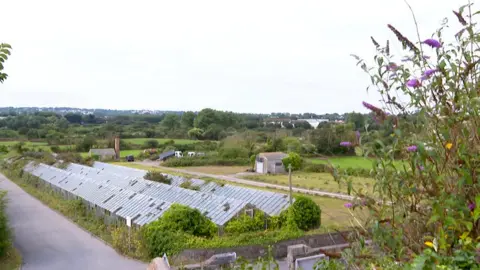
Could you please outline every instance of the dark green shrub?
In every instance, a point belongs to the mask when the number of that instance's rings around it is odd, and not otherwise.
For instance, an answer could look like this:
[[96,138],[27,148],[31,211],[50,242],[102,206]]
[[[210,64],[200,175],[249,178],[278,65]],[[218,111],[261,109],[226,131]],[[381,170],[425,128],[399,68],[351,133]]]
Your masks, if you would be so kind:
[[11,238],[10,230],[9,230],[7,217],[5,212],[6,202],[6,192],[1,191],[3,192],[0,192],[0,257],[4,256],[9,248],[11,244]]
[[225,232],[232,234],[239,234],[249,232],[260,231],[265,229],[265,221],[266,217],[262,212],[258,211],[254,211],[254,216],[252,217],[246,214],[243,214],[239,217],[231,221],[227,224],[225,228]]
[[148,171],[144,177],[144,178],[149,180],[166,184],[171,184],[171,179],[166,176],[160,172],[156,171]]
[[321,221],[321,210],[319,206],[311,199],[303,196],[298,196],[292,206],[293,207],[294,219],[299,229],[304,230],[308,230],[320,227]]
[[153,139],[151,140],[149,140],[145,141],[143,146],[146,148],[158,148],[160,144],[159,143],[157,140]]
[[206,237],[210,238],[216,234],[217,229],[215,224],[197,210],[178,204],[173,204],[159,219],[147,225],[142,228],[142,233],[146,248],[151,257],[161,256],[163,253],[174,254],[184,248],[186,240],[189,236]]
[[0,153],[8,153],[9,151],[8,152],[8,147],[4,145],[0,145]]
[[218,157],[205,156],[207,157],[191,157],[175,158],[171,158],[161,164],[164,166],[171,167],[178,167],[199,166],[206,166],[210,165],[225,166],[241,166],[250,165],[250,159],[246,158],[225,159]]

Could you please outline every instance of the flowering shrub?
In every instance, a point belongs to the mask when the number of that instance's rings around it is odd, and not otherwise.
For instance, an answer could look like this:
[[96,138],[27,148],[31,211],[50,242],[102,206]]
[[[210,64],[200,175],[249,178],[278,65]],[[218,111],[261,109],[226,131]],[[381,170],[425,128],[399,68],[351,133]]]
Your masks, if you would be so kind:
[[[368,209],[369,215],[363,223],[356,222],[359,239],[371,238],[381,252],[353,248],[347,252],[352,263],[359,267],[384,266],[392,262],[398,266],[410,266],[419,269],[479,269],[480,255],[480,116],[480,75],[479,71],[480,53],[480,35],[473,20],[478,12],[474,12],[471,5],[466,5],[454,14],[460,29],[454,37],[444,39],[442,33],[448,22],[447,18],[432,37],[424,38],[418,33],[416,42],[411,41],[392,25],[387,25],[407,52],[403,61],[391,53],[389,42],[382,46],[372,38],[377,51],[372,67],[355,55],[359,65],[371,78],[372,86],[378,90],[382,98],[381,107],[364,102],[364,106],[373,112],[376,122],[392,127],[392,140],[388,143],[377,141],[362,144],[360,139],[358,143],[342,144],[347,147],[355,147],[356,154],[376,157],[372,173],[376,181],[373,194],[365,194],[361,190],[349,189],[358,199],[345,207]],[[333,174],[336,180],[348,182],[348,178],[334,170]],[[405,163],[395,162],[398,156],[404,157]],[[372,136],[367,126],[365,136]],[[391,262],[385,263],[387,257]]]

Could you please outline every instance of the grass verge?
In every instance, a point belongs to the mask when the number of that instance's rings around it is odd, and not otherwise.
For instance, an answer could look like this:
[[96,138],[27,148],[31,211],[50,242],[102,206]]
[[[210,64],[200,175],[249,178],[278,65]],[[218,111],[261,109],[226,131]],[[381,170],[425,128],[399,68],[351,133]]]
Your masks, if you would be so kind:
[[5,255],[1,257],[0,258],[0,270],[16,270],[21,268],[22,260],[22,258],[20,254],[17,249],[15,249],[12,244],[7,250]]

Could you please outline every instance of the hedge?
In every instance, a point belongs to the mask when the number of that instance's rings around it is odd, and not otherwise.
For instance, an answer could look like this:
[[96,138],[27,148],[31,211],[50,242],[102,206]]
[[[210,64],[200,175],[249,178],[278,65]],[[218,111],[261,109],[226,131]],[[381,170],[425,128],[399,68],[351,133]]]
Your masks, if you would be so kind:
[[251,165],[250,158],[223,159],[217,156],[215,157],[191,157],[175,158],[171,158],[161,164],[164,166],[171,167],[178,167],[199,166],[206,166],[210,165],[225,166],[247,166]]
[[[371,171],[370,169],[358,168],[354,168],[348,167],[350,168],[337,168],[340,174],[347,174],[352,176],[365,177],[371,177]],[[308,164],[303,167],[302,171],[306,172],[323,173],[329,173],[332,171],[331,167],[327,164]]]

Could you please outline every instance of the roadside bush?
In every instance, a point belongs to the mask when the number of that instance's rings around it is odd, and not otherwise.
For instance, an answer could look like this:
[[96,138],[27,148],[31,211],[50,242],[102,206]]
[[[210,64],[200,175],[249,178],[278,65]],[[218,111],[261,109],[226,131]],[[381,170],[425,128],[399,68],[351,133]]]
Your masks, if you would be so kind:
[[11,238],[10,230],[9,230],[7,217],[5,212],[6,202],[6,192],[1,191],[0,194],[0,257],[1,257],[5,256],[8,249],[10,248],[11,244]]
[[302,166],[303,161],[300,155],[296,153],[292,152],[290,152],[287,157],[286,157],[282,160],[284,167],[285,165],[286,170],[288,170],[288,167],[291,163],[292,170],[299,170]]
[[8,153],[9,152],[8,147],[4,145],[0,145],[0,153]]
[[144,178],[149,180],[166,184],[170,185],[172,180],[160,172],[156,171],[149,171],[145,174]]
[[50,149],[53,153],[59,153],[60,151],[60,147],[58,146],[51,146]]
[[303,196],[298,196],[292,206],[293,210],[294,218],[295,222],[299,229],[306,231],[311,229],[318,228],[321,223],[321,210],[319,206],[311,199]]
[[250,216],[244,213],[237,218],[231,221],[227,224],[225,228],[225,232],[231,234],[239,234],[243,233],[250,232],[265,230],[265,220],[266,216],[261,212],[256,210],[253,217]]

